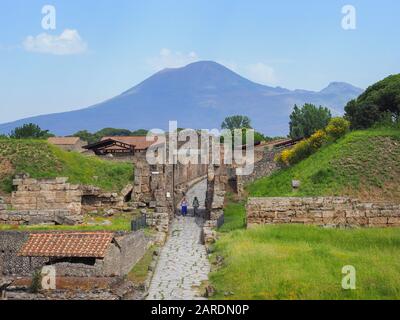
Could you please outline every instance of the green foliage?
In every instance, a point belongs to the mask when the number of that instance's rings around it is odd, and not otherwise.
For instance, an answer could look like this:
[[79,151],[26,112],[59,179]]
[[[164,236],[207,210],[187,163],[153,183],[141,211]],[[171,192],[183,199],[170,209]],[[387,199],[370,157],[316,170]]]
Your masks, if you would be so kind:
[[115,136],[146,136],[148,132],[147,130],[143,129],[132,131],[125,129],[107,128],[103,128],[105,129],[100,130],[95,133],[91,133],[86,130],[79,131],[72,136],[79,137],[83,140],[88,142],[89,143],[93,143],[98,141],[102,138],[106,136],[112,137]]
[[331,113],[329,109],[321,106],[317,107],[311,104],[305,104],[301,109],[295,104],[294,109],[290,117],[290,137],[293,139],[305,138],[310,137],[313,133],[317,131],[325,128],[328,124],[331,118]]
[[[298,299],[302,300],[327,299],[400,299],[400,279],[398,275],[400,271],[400,233],[398,228],[375,229],[326,229],[312,226],[290,225],[280,225],[278,226],[262,226],[252,229],[236,230],[222,235],[214,247],[213,258],[220,256],[225,257],[223,266],[210,274],[210,281],[217,291],[213,299],[263,300],[276,299]],[[343,277],[342,268],[347,265],[354,265],[357,271],[357,290],[342,290],[341,283]],[[233,292],[232,296],[225,296],[224,292]]]
[[[271,197],[282,196],[341,196],[346,195],[368,200],[376,199],[396,202],[400,201],[400,190],[398,182],[400,178],[400,129],[371,129],[371,130],[351,132],[336,142],[325,146],[313,155],[291,167],[280,170],[271,176],[263,178],[247,186],[247,190],[250,196],[267,196]],[[291,180],[301,180],[300,189],[292,190]]]
[[128,280],[132,281],[134,284],[139,285],[143,285],[147,278],[149,273],[149,268],[153,260],[153,256],[156,249],[157,251],[157,246],[151,246],[146,252],[143,257],[139,260],[132,269],[127,276]]
[[346,113],[346,117],[351,123],[351,129],[362,129],[369,128],[383,119],[388,113],[394,123],[400,119],[400,74],[396,75],[392,75],[377,83],[371,86],[355,100],[350,101],[345,108]]
[[350,127],[350,122],[340,117],[336,117],[331,119],[328,125],[325,130],[327,134],[335,140],[336,140],[345,135],[348,131]]
[[327,127],[323,130],[318,130],[307,139],[300,142],[290,149],[286,149],[276,156],[275,159],[280,165],[287,166],[296,164],[305,159],[317,151],[326,144],[332,141],[335,141],[346,134],[348,132],[350,124],[348,121],[340,117],[336,117],[331,119]]
[[41,282],[42,280],[41,270],[39,269],[37,270],[35,270],[32,275],[31,284],[29,288],[29,291],[32,293],[38,293],[42,288]]
[[132,181],[133,177],[133,166],[129,163],[120,163],[102,160],[95,157],[88,157],[75,152],[66,152],[55,146],[51,145],[44,141],[36,140],[20,140],[9,139],[5,140],[0,140],[0,164],[6,162],[11,164],[11,168],[5,171],[0,172],[0,187],[4,192],[9,192],[13,184],[11,184],[13,175],[23,172],[28,173],[34,178],[51,178],[63,176],[68,177],[70,182],[97,186],[110,191],[119,191],[128,183]]
[[236,115],[235,116],[231,116],[226,118],[225,119],[221,125],[221,128],[224,129],[230,130],[232,131],[236,129],[251,129],[251,121],[248,116]]
[[48,130],[42,130],[38,125],[31,123],[27,124],[24,124],[23,126],[15,128],[10,134],[10,138],[17,139],[46,139],[54,135],[50,134]]
[[230,232],[234,230],[241,229],[245,228],[246,223],[245,220],[246,216],[246,212],[244,202],[236,202],[232,200],[229,200],[227,205],[224,208],[224,219],[225,219],[224,223],[218,231],[222,233]]

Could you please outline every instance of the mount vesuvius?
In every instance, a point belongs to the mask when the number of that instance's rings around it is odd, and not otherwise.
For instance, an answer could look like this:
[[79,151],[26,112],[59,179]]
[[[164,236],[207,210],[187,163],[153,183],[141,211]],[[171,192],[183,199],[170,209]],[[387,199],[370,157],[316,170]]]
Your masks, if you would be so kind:
[[254,128],[268,135],[274,136],[287,134],[289,117],[294,104],[302,104],[307,102],[328,107],[338,114],[343,113],[343,108],[347,102],[361,94],[363,90],[346,83],[338,82],[333,82],[326,88],[318,92],[303,90],[290,90],[278,87],[274,88],[252,82],[223,66],[217,63],[209,61],[201,61],[176,69],[166,69],[155,74],[141,83],[116,97],[87,108],[69,112],[37,116],[0,125],[0,133],[7,134],[16,127],[31,122],[58,135],[69,135],[85,129],[93,132],[106,127],[125,128],[133,130],[142,128],[149,129],[156,128],[167,129],[169,120],[177,120],[179,127],[199,129],[208,129],[219,128],[225,117],[237,114],[250,116]]

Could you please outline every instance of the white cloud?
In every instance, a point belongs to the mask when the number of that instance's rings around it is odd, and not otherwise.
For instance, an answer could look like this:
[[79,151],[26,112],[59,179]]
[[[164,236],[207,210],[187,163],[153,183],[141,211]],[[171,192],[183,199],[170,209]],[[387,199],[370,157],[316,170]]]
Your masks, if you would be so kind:
[[177,51],[172,51],[166,48],[163,48],[158,55],[147,60],[148,65],[155,71],[159,71],[166,68],[177,68],[182,67],[194,62],[198,61],[199,59],[198,55],[194,52],[186,53],[187,54]]
[[278,81],[276,77],[274,68],[271,67],[263,63],[259,62],[259,63],[249,65],[243,69],[243,74],[251,80],[258,83],[269,85],[276,85]]
[[24,40],[23,45],[24,49],[29,52],[34,52],[47,54],[60,55],[70,55],[79,54],[83,53],[87,51],[87,45],[82,39],[77,30],[66,29],[59,35],[51,35],[47,33],[43,33],[36,36],[29,36]]

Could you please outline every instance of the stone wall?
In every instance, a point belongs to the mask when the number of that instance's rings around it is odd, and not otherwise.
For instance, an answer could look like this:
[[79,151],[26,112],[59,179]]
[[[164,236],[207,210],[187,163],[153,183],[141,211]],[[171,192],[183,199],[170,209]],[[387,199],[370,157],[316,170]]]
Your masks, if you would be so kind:
[[30,176],[18,176],[13,180],[13,184],[16,189],[12,194],[11,201],[11,205],[14,210],[23,212],[24,210],[41,211],[47,211],[62,210],[68,213],[69,216],[81,216],[81,209],[82,191],[78,185],[68,183],[68,178],[42,179],[41,180],[28,178]]
[[293,223],[308,224],[337,227],[391,227],[400,226],[400,205],[387,203],[367,203],[346,197],[306,197],[302,198],[249,198],[246,208],[247,210],[247,226],[252,227],[257,225]]
[[76,215],[71,211],[59,209],[60,210],[0,210],[0,224],[17,225],[27,225],[50,224],[69,225],[73,225],[82,223],[83,219],[82,215]]
[[[92,186],[80,186],[81,194],[81,199],[82,209],[81,207],[83,213],[87,213],[93,211],[100,210],[114,209],[118,210],[123,208],[124,204],[124,197],[122,194],[110,192],[103,192],[100,188]],[[129,188],[129,185],[125,188],[125,189]]]
[[255,159],[254,169],[253,173],[249,175],[237,176],[237,191],[240,197],[243,195],[245,186],[248,184],[253,182],[260,178],[265,177],[270,175],[274,172],[280,168],[274,160],[274,158],[276,153],[272,151],[265,150],[261,156],[256,156]]
[[29,237],[29,233],[25,232],[11,231],[2,231],[0,234],[0,276],[11,275],[31,275],[34,270],[42,266],[50,260],[47,258],[36,258],[20,257],[16,255],[20,250]]

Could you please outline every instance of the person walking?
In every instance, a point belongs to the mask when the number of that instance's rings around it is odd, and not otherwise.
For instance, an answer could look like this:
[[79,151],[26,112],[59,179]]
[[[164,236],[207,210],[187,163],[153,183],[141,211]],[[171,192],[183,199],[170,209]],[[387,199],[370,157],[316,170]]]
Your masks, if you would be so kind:
[[195,197],[193,201],[193,205],[192,203],[194,210],[194,216],[197,216],[198,208],[199,210],[200,205],[199,201],[197,197]]
[[181,202],[181,212],[183,217],[187,216],[188,208],[188,203],[186,197],[184,197]]

